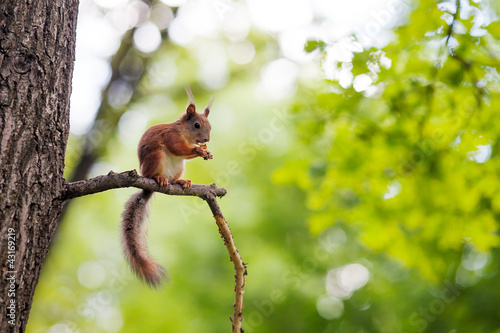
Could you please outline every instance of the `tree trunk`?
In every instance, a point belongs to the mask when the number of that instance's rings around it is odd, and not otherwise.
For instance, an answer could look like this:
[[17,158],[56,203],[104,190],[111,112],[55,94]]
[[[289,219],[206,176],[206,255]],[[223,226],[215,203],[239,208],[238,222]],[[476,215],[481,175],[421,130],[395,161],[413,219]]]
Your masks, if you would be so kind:
[[0,302],[3,314],[0,318],[0,332],[24,332],[27,322],[36,284],[63,204],[59,199],[64,182],[63,174],[65,150],[69,131],[69,101],[75,51],[75,36],[78,0],[1,0],[0,5],[0,227],[0,248],[2,268],[0,284]]

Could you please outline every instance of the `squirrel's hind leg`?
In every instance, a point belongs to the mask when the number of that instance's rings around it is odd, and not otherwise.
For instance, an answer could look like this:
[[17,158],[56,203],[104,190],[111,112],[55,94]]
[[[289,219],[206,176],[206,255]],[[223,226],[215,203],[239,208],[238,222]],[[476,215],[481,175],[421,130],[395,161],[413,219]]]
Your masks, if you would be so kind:
[[188,179],[176,179],[178,180],[174,181],[174,184],[178,184],[182,186],[182,188],[186,190],[187,189],[191,187],[191,181]]
[[179,179],[173,182],[173,183],[181,185],[183,189],[188,189],[190,188],[192,184],[191,180]]
[[166,177],[159,175],[155,175],[157,176],[153,176],[153,179],[157,182],[160,187],[167,187],[168,185],[168,179]]

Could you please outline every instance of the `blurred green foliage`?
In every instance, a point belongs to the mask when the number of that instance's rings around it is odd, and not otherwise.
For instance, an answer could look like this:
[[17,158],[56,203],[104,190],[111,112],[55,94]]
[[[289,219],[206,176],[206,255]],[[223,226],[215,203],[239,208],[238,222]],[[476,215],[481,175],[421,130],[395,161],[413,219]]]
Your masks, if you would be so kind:
[[[247,65],[231,64],[229,85],[217,92],[211,117],[213,161],[196,160],[188,163],[186,177],[196,183],[216,183],[229,191],[220,203],[244,261],[248,263],[244,318],[244,332],[500,332],[499,245],[498,225],[500,209],[500,123],[497,119],[500,108],[500,25],[498,21],[481,27],[477,14],[467,6],[481,8],[487,4],[463,1],[458,15],[454,15],[455,2],[445,8],[427,0],[414,5],[407,22],[396,29],[391,43],[382,49],[373,48],[353,53],[352,60],[333,64],[339,68],[350,68],[353,76],[364,75],[373,81],[368,89],[355,89],[354,85],[343,86],[333,79],[300,82],[293,100],[273,105],[262,103],[253,98],[260,68],[278,56],[274,38],[254,31],[249,37],[256,49],[256,58]],[[233,298],[233,269],[208,209],[201,200],[156,195],[152,206],[149,245],[151,253],[169,270],[170,282],[158,291],[148,289],[131,274],[122,257],[118,231],[120,208],[134,189],[119,189],[75,200],[47,260],[38,285],[27,331],[33,332],[117,332],[229,332]],[[173,61],[179,74],[168,88],[152,80],[137,88],[145,92],[122,118],[118,135],[93,170],[94,175],[137,168],[136,145],[147,125],[176,120],[187,102],[181,87],[191,81],[199,109],[210,97],[196,82],[196,50],[168,44],[155,54],[156,61]],[[306,44],[305,51],[318,54],[323,65],[329,60],[327,42],[317,40]],[[491,2],[491,12],[498,16],[498,4]],[[68,155],[69,170],[77,156]],[[78,145],[78,138],[72,137],[70,144]]]

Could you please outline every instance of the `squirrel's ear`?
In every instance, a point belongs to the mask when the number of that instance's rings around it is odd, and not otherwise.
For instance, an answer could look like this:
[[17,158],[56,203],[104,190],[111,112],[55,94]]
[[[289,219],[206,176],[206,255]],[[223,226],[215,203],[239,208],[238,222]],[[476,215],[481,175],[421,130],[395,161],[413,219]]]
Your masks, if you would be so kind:
[[186,112],[188,120],[189,119],[196,114],[195,105],[193,104],[189,104],[187,107]]
[[210,112],[210,109],[213,102],[213,97],[211,97],[207,106],[204,112],[205,117],[209,117],[208,116]]

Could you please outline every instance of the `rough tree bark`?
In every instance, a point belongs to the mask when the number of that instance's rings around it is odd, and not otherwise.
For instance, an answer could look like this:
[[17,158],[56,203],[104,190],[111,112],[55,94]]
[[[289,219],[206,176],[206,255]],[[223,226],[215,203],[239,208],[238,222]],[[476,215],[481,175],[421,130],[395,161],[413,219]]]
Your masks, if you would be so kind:
[[60,197],[63,184],[64,157],[69,130],[69,101],[75,51],[75,36],[78,7],[78,0],[1,0],[0,5],[0,222],[0,247],[1,259],[0,302],[2,309],[0,332],[24,332],[41,267],[48,250],[63,202],[54,198]]

